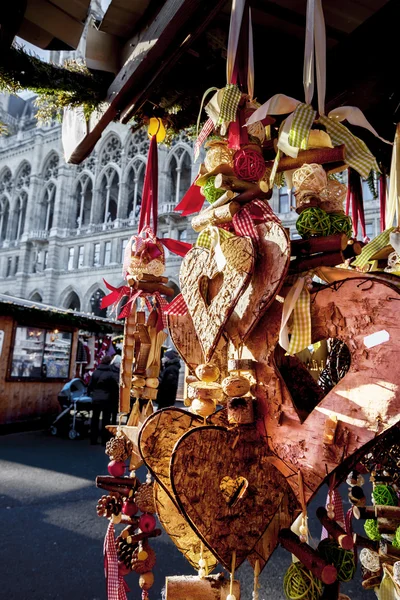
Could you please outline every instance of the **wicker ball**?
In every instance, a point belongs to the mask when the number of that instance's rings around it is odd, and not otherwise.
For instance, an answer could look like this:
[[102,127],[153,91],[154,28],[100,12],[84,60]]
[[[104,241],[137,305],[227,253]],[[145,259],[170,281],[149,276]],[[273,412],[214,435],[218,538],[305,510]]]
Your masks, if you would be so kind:
[[350,581],[354,576],[356,568],[354,556],[353,552],[342,548],[333,540],[329,538],[322,540],[318,546],[318,550],[321,555],[329,564],[333,564],[337,570],[337,577],[339,581],[346,582]]
[[247,146],[237,151],[234,156],[234,171],[237,177],[245,181],[257,181],[261,179],[265,173],[266,167],[262,153],[253,146]]
[[345,233],[350,238],[352,234],[352,222],[351,217],[346,215],[343,213],[328,213],[329,218],[331,226],[331,234],[340,233]]
[[226,164],[233,167],[233,156],[234,152],[230,149],[225,141],[219,140],[215,140],[207,143],[206,146],[207,150],[206,155],[204,162],[207,171],[212,171],[216,168],[222,164]]
[[364,524],[364,529],[369,539],[376,541],[378,541],[381,539],[381,535],[379,532],[377,522],[375,519],[367,519]]
[[336,180],[328,180],[326,188],[322,196],[322,203],[321,207],[328,213],[333,212],[343,212],[344,202],[347,192],[347,186],[341,183]]
[[305,164],[293,172],[292,179],[293,185],[296,191],[296,195],[306,190],[311,191],[317,194],[321,193],[327,186],[327,178],[326,173],[322,166],[318,164],[313,163],[309,164]]
[[283,586],[285,594],[288,600],[319,600],[322,594],[323,588],[322,582],[315,577],[310,571],[299,562],[295,562],[290,565],[284,577]]
[[372,493],[374,504],[378,505],[391,506],[398,506],[398,498],[396,493],[394,489],[389,485],[381,484],[377,484],[374,489]]
[[215,183],[215,176],[211,176],[202,188],[203,194],[207,201],[211,204],[213,203],[225,193],[225,190],[215,188],[214,181]]
[[330,219],[327,213],[318,207],[312,207],[304,210],[300,215],[296,223],[296,227],[300,235],[305,239],[315,236],[328,236],[331,232],[331,224]]

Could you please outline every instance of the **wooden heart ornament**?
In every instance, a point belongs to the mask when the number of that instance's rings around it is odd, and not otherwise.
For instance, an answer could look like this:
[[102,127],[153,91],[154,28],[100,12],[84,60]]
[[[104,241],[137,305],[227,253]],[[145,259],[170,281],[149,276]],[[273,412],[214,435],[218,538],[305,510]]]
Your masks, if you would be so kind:
[[[185,256],[182,263],[180,273],[180,281],[181,291],[192,319],[194,327],[203,350],[206,363],[210,360],[226,323],[235,307],[242,293],[249,282],[253,271],[255,254],[252,242],[249,238],[233,236],[221,242],[221,250],[225,258],[226,263],[222,271],[218,268],[214,252],[202,247],[194,247]],[[204,282],[214,281],[214,285],[218,285],[218,292],[211,298],[204,290]],[[223,279],[217,276],[222,272]]]
[[289,512],[294,513],[298,507],[293,494],[285,478],[271,463],[271,453],[254,425],[233,429],[217,426],[200,427],[186,433],[178,442],[172,454],[170,478],[175,497],[184,516],[209,549],[227,569],[231,570],[232,552],[236,550],[236,563],[237,567],[249,556],[280,508],[284,495],[290,495]]

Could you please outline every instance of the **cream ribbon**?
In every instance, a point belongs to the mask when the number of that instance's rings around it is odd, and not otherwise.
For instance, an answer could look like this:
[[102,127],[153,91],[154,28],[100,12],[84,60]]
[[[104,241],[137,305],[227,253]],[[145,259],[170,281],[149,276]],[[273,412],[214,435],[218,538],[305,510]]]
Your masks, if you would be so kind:
[[291,288],[285,299],[283,307],[280,331],[279,336],[279,344],[284,350],[288,351],[290,342],[289,337],[288,322],[294,310],[297,301],[304,287],[306,281],[305,277],[299,277],[296,282]]
[[210,255],[210,261],[214,257],[218,270],[222,272],[226,264],[226,259],[222,251],[221,245],[220,230],[218,227],[210,225],[207,229],[208,229],[210,236],[210,249],[209,247]]
[[[241,25],[246,4],[246,0],[233,0],[232,5],[227,53],[227,84],[231,83],[233,74],[239,40]],[[254,61],[253,38],[251,15],[251,11],[249,8],[249,21],[248,44],[248,78],[247,83],[249,96],[253,99],[254,91]]]
[[389,188],[388,197],[386,208],[386,227],[389,228],[394,224],[399,227],[400,221],[400,123],[398,123],[396,128],[391,163]]

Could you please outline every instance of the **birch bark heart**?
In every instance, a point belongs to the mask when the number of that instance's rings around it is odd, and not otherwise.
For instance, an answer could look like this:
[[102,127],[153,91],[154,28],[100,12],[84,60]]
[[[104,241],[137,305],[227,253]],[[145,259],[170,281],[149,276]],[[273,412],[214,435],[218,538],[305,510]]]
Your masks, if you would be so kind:
[[[189,522],[196,533],[224,566],[230,571],[233,550],[236,550],[236,568],[249,556],[280,508],[281,503],[285,495],[290,495],[292,511],[297,507],[294,497],[285,478],[270,461],[270,452],[255,426],[245,426],[230,430],[224,427],[214,426],[207,426],[194,429],[181,437],[172,454],[170,472],[172,488],[182,513]],[[242,478],[248,482],[246,494],[231,506],[227,503],[220,487],[222,477],[237,481]]]
[[226,264],[223,270],[223,282],[218,292],[211,300],[209,304],[205,302],[200,285],[204,280],[204,276],[211,280],[222,271],[218,267],[214,256],[210,251],[202,247],[192,248],[186,255],[181,265],[180,278],[181,291],[193,321],[194,327],[203,350],[206,363],[210,360],[226,323],[235,307],[242,293],[250,280],[254,264],[254,250],[250,238],[236,236],[225,240],[221,244],[221,248],[226,260]]

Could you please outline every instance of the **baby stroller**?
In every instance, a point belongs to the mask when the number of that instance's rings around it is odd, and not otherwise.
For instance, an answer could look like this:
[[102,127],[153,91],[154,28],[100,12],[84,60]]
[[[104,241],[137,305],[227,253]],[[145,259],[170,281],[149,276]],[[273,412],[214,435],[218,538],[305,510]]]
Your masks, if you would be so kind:
[[86,387],[82,380],[78,378],[74,378],[63,387],[58,396],[58,400],[60,404],[62,412],[57,417],[50,428],[50,432],[53,436],[68,430],[68,435],[69,439],[75,439],[84,433],[88,433],[90,414],[92,403],[92,398],[88,396]]

